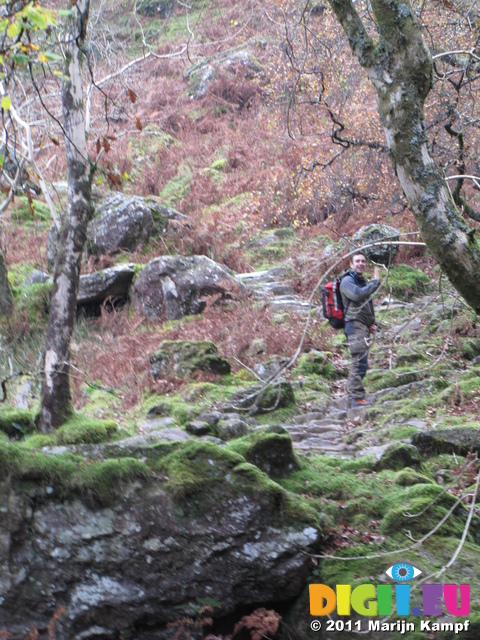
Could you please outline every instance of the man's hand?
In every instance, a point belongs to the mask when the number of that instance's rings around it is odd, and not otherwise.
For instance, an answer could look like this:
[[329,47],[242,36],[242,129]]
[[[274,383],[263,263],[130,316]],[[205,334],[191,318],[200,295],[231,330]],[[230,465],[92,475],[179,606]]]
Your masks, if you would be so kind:
[[375,323],[369,327],[369,330],[370,334],[375,334],[377,328],[377,324]]
[[374,279],[380,280],[380,272],[378,267],[374,267]]

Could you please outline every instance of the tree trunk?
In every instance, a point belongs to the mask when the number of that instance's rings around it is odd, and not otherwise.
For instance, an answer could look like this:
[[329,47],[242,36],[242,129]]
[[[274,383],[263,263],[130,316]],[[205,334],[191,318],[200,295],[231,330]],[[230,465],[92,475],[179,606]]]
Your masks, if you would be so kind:
[[5,259],[3,252],[0,249],[0,316],[9,314],[12,308],[13,304],[12,294],[10,284],[8,280],[8,274],[6,266]]
[[373,42],[351,0],[328,0],[346,35],[352,50],[377,90],[380,120],[384,128],[391,159],[404,193],[416,219],[421,235],[442,269],[456,289],[476,312],[480,312],[480,248],[477,240],[453,202],[441,169],[434,161],[424,122],[424,102],[432,86],[433,68],[431,56],[423,40],[420,28],[408,3],[397,0],[371,0],[371,6],[377,23],[378,43]]
[[53,292],[45,341],[41,407],[37,420],[38,428],[43,432],[50,432],[63,423],[72,413],[69,373],[69,360],[70,344],[75,322],[81,260],[86,238],[87,226],[92,214],[91,194],[92,172],[86,144],[82,82],[80,70],[80,65],[88,18],[89,0],[78,0],[74,7],[75,14],[69,26],[65,48],[66,54],[66,76],[70,79],[62,85],[62,106],[68,177],[68,208],[63,220],[55,264]]

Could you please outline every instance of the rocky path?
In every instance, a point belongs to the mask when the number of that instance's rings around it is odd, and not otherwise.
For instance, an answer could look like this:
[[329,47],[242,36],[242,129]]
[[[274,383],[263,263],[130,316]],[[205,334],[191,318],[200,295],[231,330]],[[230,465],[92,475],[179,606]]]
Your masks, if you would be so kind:
[[[385,442],[368,423],[364,409],[347,409],[345,396],[340,388],[338,397],[325,404],[315,406],[291,419],[290,423],[280,425],[286,429],[292,440],[294,449],[298,455],[330,455],[335,457],[352,458],[362,455],[372,454],[379,458],[391,442]],[[271,305],[281,313],[292,311],[304,314],[310,310],[309,303],[296,294],[293,287],[288,281],[288,269],[281,266],[269,270],[236,275],[238,280],[253,290],[255,296]],[[208,435],[209,429],[205,427],[205,421],[210,422],[206,416],[202,416],[187,425],[186,431],[176,427],[172,418],[151,415],[140,424],[140,435],[136,439],[145,440],[144,444],[151,444],[158,441],[188,439],[195,437],[204,437],[215,440],[220,444],[224,439],[213,438]],[[232,414],[232,408],[221,407],[209,416],[216,415],[215,424],[216,432],[224,431],[231,432],[227,440],[245,434],[250,429],[254,429],[258,424],[254,417],[249,417],[244,414]],[[423,382],[415,382],[392,389],[386,389],[377,394],[376,401],[381,403],[381,396],[388,392],[402,398]],[[262,380],[268,378],[274,372],[255,367],[256,372]]]
[[[317,411],[313,411],[297,416],[291,424],[283,425],[290,435],[296,452],[303,455],[314,455],[327,454],[335,456],[354,456],[356,448],[349,439],[349,419],[359,420],[359,412],[346,411],[345,400],[341,399],[333,403],[327,408]],[[296,294],[294,288],[289,284],[285,282],[288,270],[284,267],[276,267],[269,270],[250,273],[239,274],[235,277],[253,290],[256,297],[269,301],[272,307],[281,312],[290,311],[305,314],[310,311],[309,303]]]
[[280,266],[268,270],[249,273],[237,274],[236,279],[253,290],[255,296],[259,298],[268,300],[274,310],[278,310],[279,312],[292,311],[303,314],[308,313],[310,309],[309,303],[296,294],[293,286],[285,281],[287,274],[287,268]]

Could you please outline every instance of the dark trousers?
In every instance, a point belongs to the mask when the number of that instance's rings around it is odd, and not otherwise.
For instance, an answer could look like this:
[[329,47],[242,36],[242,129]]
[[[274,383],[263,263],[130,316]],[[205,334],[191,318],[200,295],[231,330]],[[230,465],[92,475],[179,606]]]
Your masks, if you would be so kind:
[[347,382],[347,393],[350,399],[365,399],[365,391],[362,380],[366,373],[368,368],[368,352],[370,345],[371,335],[368,327],[360,321],[350,321],[346,323],[345,331],[351,356],[351,365]]

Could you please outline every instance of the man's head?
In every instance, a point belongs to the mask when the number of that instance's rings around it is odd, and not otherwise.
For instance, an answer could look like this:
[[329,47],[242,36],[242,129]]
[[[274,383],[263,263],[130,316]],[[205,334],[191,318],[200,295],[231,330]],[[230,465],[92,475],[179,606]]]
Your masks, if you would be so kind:
[[352,255],[350,259],[350,268],[354,271],[359,274],[363,274],[367,266],[367,260],[365,254],[361,252],[359,252]]

